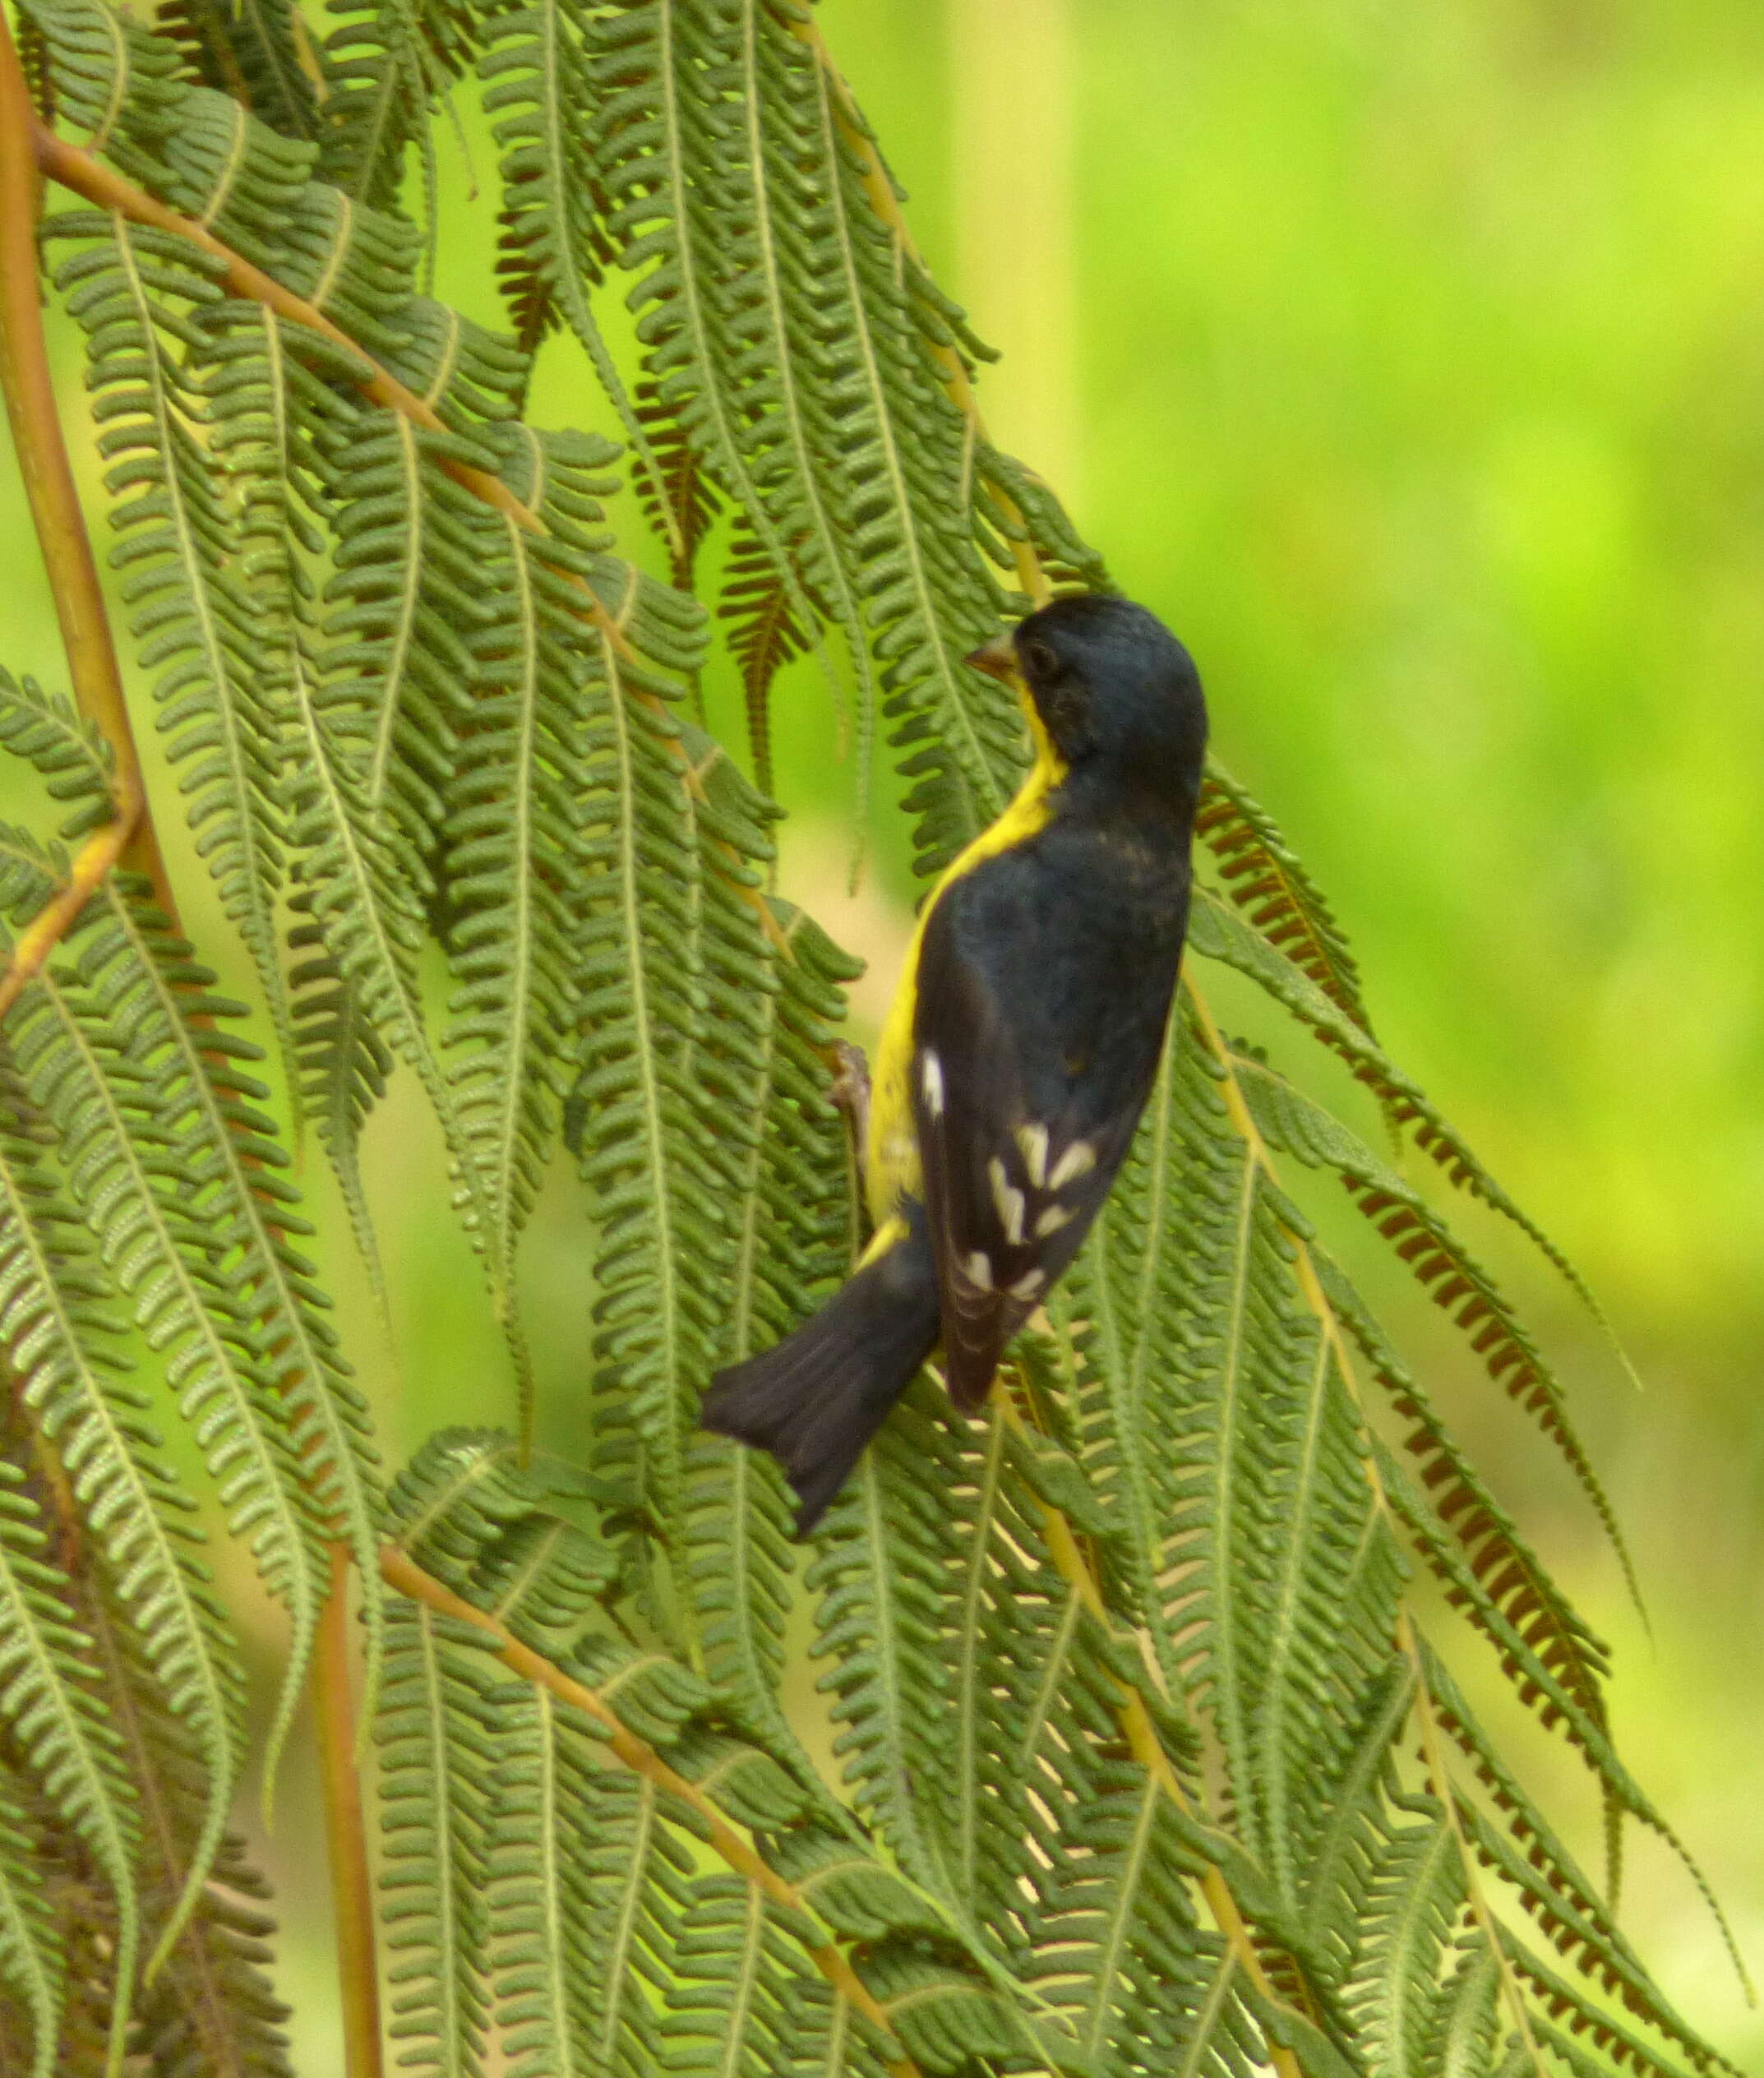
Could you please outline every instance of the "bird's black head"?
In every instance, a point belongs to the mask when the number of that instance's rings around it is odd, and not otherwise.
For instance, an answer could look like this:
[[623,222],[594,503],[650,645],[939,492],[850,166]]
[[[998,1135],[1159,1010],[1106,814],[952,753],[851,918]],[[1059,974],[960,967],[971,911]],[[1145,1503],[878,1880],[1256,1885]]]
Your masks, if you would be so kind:
[[1013,632],[1009,652],[1003,642],[977,654],[975,661],[995,672],[1010,658],[1021,675],[1043,727],[1060,756],[1073,770],[1099,761],[1152,791],[1191,794],[1198,785],[1207,736],[1207,717],[1198,674],[1189,653],[1148,610],[1119,597],[1091,594],[1060,598],[1026,617]]

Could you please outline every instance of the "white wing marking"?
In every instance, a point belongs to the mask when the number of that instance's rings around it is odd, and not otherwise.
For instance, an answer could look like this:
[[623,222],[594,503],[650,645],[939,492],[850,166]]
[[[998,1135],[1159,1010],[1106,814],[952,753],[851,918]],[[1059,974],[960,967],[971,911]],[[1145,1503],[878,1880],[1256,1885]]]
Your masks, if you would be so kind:
[[1004,1228],[1006,1241],[1013,1247],[1020,1245],[1023,1239],[1024,1194],[1009,1184],[1003,1163],[996,1156],[989,1161],[988,1172],[995,1202]]
[[1023,1154],[1030,1184],[1037,1190],[1045,1187],[1046,1178],[1046,1161],[1050,1137],[1046,1127],[1038,1123],[1018,1127],[1015,1138]]
[[1083,1175],[1096,1166],[1095,1151],[1088,1142],[1078,1140],[1072,1143],[1062,1154],[1048,1178],[1048,1189],[1057,1192]]
[[921,1087],[927,1106],[933,1118],[941,1117],[944,1108],[944,1082],[940,1059],[934,1051],[926,1049],[921,1055]]

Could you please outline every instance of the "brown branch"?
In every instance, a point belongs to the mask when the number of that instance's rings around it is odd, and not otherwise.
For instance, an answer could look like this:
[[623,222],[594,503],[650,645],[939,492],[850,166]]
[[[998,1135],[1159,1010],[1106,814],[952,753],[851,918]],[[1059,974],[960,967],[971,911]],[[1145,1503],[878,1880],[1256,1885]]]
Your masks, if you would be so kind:
[[89,838],[75,860],[68,883],[21,935],[0,983],[0,1015],[3,1015],[71,928],[90,895],[119,861],[145,873],[167,901],[170,893],[149,808],[109,617],[60,421],[39,302],[35,227],[39,188],[32,145],[40,128],[6,18],[0,12],[0,380],[21,474],[61,632],[74,700],[80,712],[99,727],[113,753],[113,820]]
[[[496,1639],[496,1656],[510,1669],[592,1718],[607,1734],[611,1751],[622,1763],[669,1797],[690,1808],[707,1831],[708,1844],[723,1861],[785,1913],[811,1919],[816,1915],[800,1890],[777,1874],[697,1787],[667,1764],[649,1744],[634,1734],[595,1691],[574,1679],[515,1637],[499,1620],[458,1595],[423,1569],[399,1546],[382,1545],[380,1569],[386,1583],[405,1595]],[[890,2039],[894,2039],[885,2010],[861,1981],[836,1942],[806,1946],[810,1960],[834,1990]],[[903,2053],[884,2060],[891,2078],[921,2078],[919,2066]]]
[[331,1545],[331,1591],[319,1624],[313,1681],[342,2005],[347,2078],[382,2078],[374,1914],[353,1721],[349,1598],[350,1553],[346,1543]]

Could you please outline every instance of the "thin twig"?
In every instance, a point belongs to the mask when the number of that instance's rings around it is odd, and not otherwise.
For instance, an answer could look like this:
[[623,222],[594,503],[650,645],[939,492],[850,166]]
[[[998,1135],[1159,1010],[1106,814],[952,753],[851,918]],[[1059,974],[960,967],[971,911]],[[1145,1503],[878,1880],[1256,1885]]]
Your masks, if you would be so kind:
[[383,2078],[373,1901],[367,1859],[352,1692],[349,1606],[350,1551],[347,1543],[330,1545],[331,1589],[318,1627],[313,1683],[341,1997],[347,2078]]
[[[611,1750],[622,1763],[671,1798],[690,1808],[705,1828],[709,1846],[729,1867],[760,1890],[781,1910],[801,1917],[815,1917],[802,1892],[775,1873],[699,1789],[666,1763],[649,1744],[630,1731],[600,1695],[520,1642],[500,1620],[464,1600],[418,1566],[400,1547],[381,1546],[381,1577],[396,1591],[496,1639],[496,1655],[504,1665],[593,1719],[607,1734]],[[893,2039],[886,2011],[861,1981],[836,1942],[806,1946],[810,1960],[835,1990],[886,2036]],[[884,2059],[890,2078],[921,2078],[919,2066],[903,2053]]]

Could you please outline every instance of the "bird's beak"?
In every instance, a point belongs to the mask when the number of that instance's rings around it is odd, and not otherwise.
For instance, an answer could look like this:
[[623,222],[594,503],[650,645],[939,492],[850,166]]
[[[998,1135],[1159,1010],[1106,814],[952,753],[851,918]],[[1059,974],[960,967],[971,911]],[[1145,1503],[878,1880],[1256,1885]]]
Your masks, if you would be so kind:
[[964,660],[967,664],[1004,682],[1009,683],[1018,675],[1019,666],[1012,638],[1007,635],[1000,636],[969,653]]

